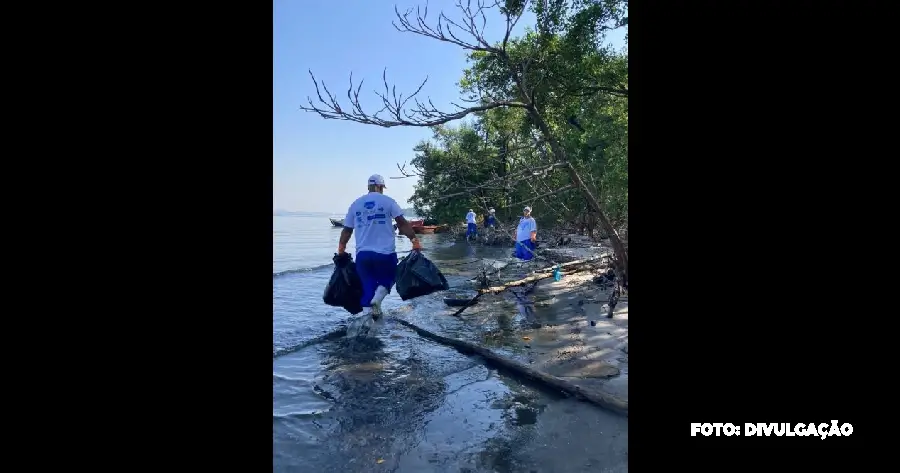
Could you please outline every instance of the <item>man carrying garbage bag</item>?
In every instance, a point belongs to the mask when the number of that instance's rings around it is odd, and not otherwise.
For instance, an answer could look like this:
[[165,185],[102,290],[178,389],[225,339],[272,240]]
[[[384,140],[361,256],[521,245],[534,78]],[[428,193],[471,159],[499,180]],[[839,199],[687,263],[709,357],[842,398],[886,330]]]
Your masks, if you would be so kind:
[[368,193],[358,198],[351,204],[345,217],[337,251],[339,255],[345,253],[351,235],[356,234],[356,269],[362,284],[361,306],[371,308],[370,312],[372,320],[378,320],[382,314],[381,304],[395,282],[395,273],[398,261],[392,220],[396,222],[399,232],[411,240],[413,252],[418,251],[422,248],[411,226],[404,217],[401,209],[395,200],[383,194],[386,187],[382,176],[375,174],[368,178]]
[[515,256],[521,260],[528,261],[534,257],[537,225],[535,220],[531,215],[531,208],[527,205],[523,210],[523,214],[518,225],[516,233]]

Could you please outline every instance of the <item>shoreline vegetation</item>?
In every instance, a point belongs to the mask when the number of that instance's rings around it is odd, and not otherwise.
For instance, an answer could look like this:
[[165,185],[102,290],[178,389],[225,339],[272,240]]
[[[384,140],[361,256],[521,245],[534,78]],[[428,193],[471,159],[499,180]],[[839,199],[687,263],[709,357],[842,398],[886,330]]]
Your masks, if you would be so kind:
[[[462,216],[471,208],[483,219],[490,207],[496,209],[497,227],[487,231],[479,221],[479,237],[472,243],[513,247],[516,224],[524,206],[530,206],[538,225],[537,258],[526,265],[556,267],[572,262],[559,281],[546,271],[532,274],[532,280],[489,282],[486,275],[476,304],[434,315],[469,320],[479,316],[497,319],[510,294],[532,310],[524,312],[524,326],[504,328],[502,336],[526,341],[527,361],[486,353],[486,340],[456,340],[397,319],[420,335],[503,365],[520,375],[627,415],[628,159],[628,0],[509,0],[493,4],[458,1],[454,11],[434,13],[422,8],[396,12],[395,28],[401,33],[459,47],[467,52],[469,66],[460,73],[458,101],[441,108],[421,94],[427,80],[414,91],[400,92],[390,85],[385,71],[377,98],[361,97],[363,81],[351,76],[348,90],[333,92],[310,71],[314,90],[302,109],[322,117],[384,127],[430,127],[432,137],[414,145],[411,161],[397,164],[398,174],[390,179],[418,179],[410,201],[416,214],[428,222],[447,224],[455,238],[463,238]],[[605,43],[607,32],[625,28],[625,48],[617,49]],[[534,24],[519,24],[526,12],[534,13]],[[484,19],[500,34],[487,37]],[[472,322],[473,333],[479,333],[479,323]],[[583,391],[599,392],[593,399]]]

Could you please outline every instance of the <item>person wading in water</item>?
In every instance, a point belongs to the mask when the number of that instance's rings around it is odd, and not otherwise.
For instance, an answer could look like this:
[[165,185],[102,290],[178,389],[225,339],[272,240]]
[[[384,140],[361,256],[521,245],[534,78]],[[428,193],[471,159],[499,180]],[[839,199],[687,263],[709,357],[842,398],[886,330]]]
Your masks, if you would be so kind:
[[477,237],[477,232],[476,215],[472,208],[468,212],[465,216],[467,225],[466,237],[467,241],[470,237],[474,238]]
[[391,220],[396,222],[399,233],[409,238],[412,243],[412,251],[420,251],[422,247],[411,226],[404,217],[401,209],[395,200],[383,194],[386,187],[382,176],[375,174],[368,179],[368,193],[358,198],[350,205],[344,220],[337,250],[339,254],[344,253],[351,236],[355,234],[356,252],[356,269],[362,283],[361,305],[372,309],[361,318],[377,321],[382,315],[381,303],[394,284],[396,267],[399,261],[396,252],[396,240]]
[[523,211],[523,216],[520,220],[516,232],[515,256],[520,259],[527,261],[531,260],[534,255],[537,225],[535,220],[531,215],[531,208],[526,206]]

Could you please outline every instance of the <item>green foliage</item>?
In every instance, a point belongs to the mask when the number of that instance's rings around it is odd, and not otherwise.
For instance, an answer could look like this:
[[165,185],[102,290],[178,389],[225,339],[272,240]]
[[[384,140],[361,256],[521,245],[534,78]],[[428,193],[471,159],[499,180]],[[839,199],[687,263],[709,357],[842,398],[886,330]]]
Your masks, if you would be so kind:
[[[471,100],[502,100],[530,102],[543,119],[571,162],[603,206],[608,218],[616,227],[627,226],[628,190],[628,108],[627,104],[628,64],[627,51],[615,51],[604,44],[606,30],[627,24],[627,0],[548,0],[530,3],[538,21],[520,37],[510,38],[506,46],[507,57],[483,51],[473,51],[459,84],[462,95]],[[412,164],[421,176],[411,201],[420,215],[446,222],[460,222],[469,207],[481,214],[488,207],[495,207],[501,220],[520,215],[522,206],[531,205],[541,226],[574,221],[584,214],[586,207],[582,193],[569,191],[542,198],[535,198],[571,183],[567,173],[560,170],[525,180],[509,179],[512,185],[505,185],[499,177],[556,162],[545,140],[525,108],[496,108],[474,115],[474,121],[454,127],[435,127],[433,139],[417,144]],[[521,2],[509,0],[505,8],[521,8]],[[484,188],[471,190],[486,183],[492,184]]]

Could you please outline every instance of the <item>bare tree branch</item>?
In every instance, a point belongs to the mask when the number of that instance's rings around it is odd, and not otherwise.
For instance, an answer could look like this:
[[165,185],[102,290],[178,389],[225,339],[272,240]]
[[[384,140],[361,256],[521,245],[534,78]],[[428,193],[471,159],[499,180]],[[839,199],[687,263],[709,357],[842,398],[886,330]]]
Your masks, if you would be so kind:
[[497,185],[499,180],[510,180],[513,178],[519,178],[515,181],[506,183],[505,187],[509,187],[518,183],[525,179],[541,176],[557,168],[567,167],[567,163],[560,162],[538,168],[531,168],[522,170],[503,176],[501,176],[496,179],[492,179],[480,185],[468,187],[463,191],[443,195],[437,200],[443,200],[462,195],[471,194],[473,191],[491,186]]
[[[316,113],[323,118],[344,120],[384,127],[405,126],[429,127],[464,118],[470,114],[502,107],[514,107],[527,108],[530,104],[522,101],[496,100],[479,90],[479,104],[467,107],[454,103],[455,112],[442,112],[428,99],[420,101],[418,96],[427,81],[427,77],[410,95],[397,94],[396,86],[390,87],[386,81],[386,69],[383,73],[383,92],[374,92],[382,101],[380,109],[373,113],[367,113],[359,101],[363,81],[355,85],[351,74],[347,96],[350,107],[342,108],[334,94],[309,71],[316,89],[318,104],[308,97],[308,106],[299,106],[300,110]],[[454,21],[442,12],[438,14],[436,26],[427,25],[428,5],[423,8],[417,7],[415,17],[411,17],[412,9],[402,13],[395,7],[397,21],[392,23],[398,31],[412,33],[450,43],[474,51],[484,51],[498,56],[508,63],[508,57],[505,49],[512,31],[527,7],[527,0],[515,11],[510,11],[497,0],[487,5],[484,0],[467,1],[457,0],[456,6],[462,13],[461,21]],[[505,17],[507,26],[500,46],[492,46],[484,36],[486,21],[485,10],[497,7]],[[461,39],[466,35],[471,36],[470,40]],[[527,101],[527,93],[521,97]],[[463,101],[474,102],[474,98]]]
[[402,179],[414,177],[423,177],[422,173],[416,170],[409,172],[406,169],[407,163],[404,162],[402,165],[400,163],[396,163],[401,176],[394,177],[394,176],[388,178],[392,179]]
[[[406,10],[402,15],[395,5],[396,23],[391,23],[399,32],[407,32],[454,44],[468,50],[487,52],[504,56],[507,44],[512,31],[525,11],[529,0],[522,2],[521,9],[517,11],[510,11],[497,0],[489,4],[482,0],[477,0],[473,9],[472,0],[468,0],[464,6],[462,0],[457,0],[456,6],[462,14],[462,20],[458,22],[451,19],[442,12],[438,14],[436,26],[429,26],[426,22],[428,11],[427,2],[425,8],[416,7],[416,17],[411,19],[412,9]],[[491,45],[484,36],[484,32],[487,21],[485,11],[499,6],[500,11],[505,16],[506,26],[502,42],[499,47]],[[462,32],[472,38],[467,40],[461,38]]]
[[512,207],[526,203],[532,202],[534,200],[540,199],[569,190],[576,188],[573,184],[568,184],[553,191],[526,199],[512,204],[508,204],[508,206]]
[[[538,194],[538,189],[533,185],[531,180],[526,180],[527,185],[531,188],[533,193]],[[571,213],[571,211],[561,200],[558,203],[567,213]],[[539,179],[545,188],[550,189],[543,176]],[[545,198],[540,198],[548,207],[552,207],[549,201]],[[556,194],[552,191],[548,194],[544,194],[544,196],[548,196]]]
[[[333,93],[309,71],[315,86],[320,106],[315,105],[312,99],[308,98],[309,106],[301,106],[300,110],[318,113],[322,118],[343,120],[386,127],[403,126],[429,127],[460,119],[472,113],[481,112],[500,107],[526,107],[526,104],[513,101],[497,101],[467,108],[463,108],[453,113],[439,111],[429,99],[426,104],[419,101],[417,97],[428,78],[420,84],[416,91],[404,98],[403,94],[397,95],[395,87],[389,87],[386,80],[386,71],[383,75],[384,93],[374,92],[382,101],[382,108],[373,114],[366,113],[361,105],[359,96],[361,85],[355,86],[351,75],[347,95],[350,102],[350,111],[344,110]],[[409,109],[405,108],[410,99],[416,103],[415,107]],[[380,116],[386,114],[387,118]]]

